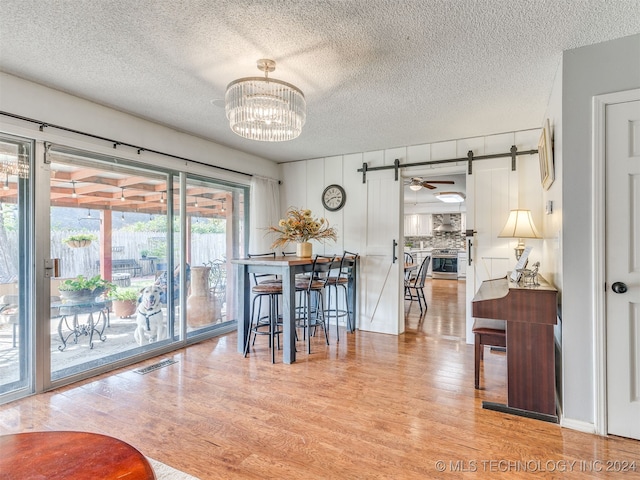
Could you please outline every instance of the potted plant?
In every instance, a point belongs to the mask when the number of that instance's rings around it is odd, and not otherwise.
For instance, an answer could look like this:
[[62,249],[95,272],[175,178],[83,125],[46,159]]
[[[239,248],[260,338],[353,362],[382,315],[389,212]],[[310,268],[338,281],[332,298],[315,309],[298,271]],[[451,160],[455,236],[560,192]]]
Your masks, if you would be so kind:
[[145,249],[141,249],[143,250],[140,250],[140,254],[141,258],[145,259],[147,258],[149,254],[149,250]]
[[113,313],[120,318],[125,318],[130,317],[135,314],[138,302],[138,298],[140,293],[139,289],[135,288],[119,288],[117,287],[110,291],[107,298],[112,299]]
[[78,275],[77,277],[63,281],[59,286],[60,296],[66,301],[83,302],[93,302],[97,297],[102,295],[115,287],[115,285],[97,275],[88,279],[82,275]]
[[97,240],[97,236],[93,234],[86,233],[77,234],[71,235],[63,239],[63,243],[65,243],[69,246],[73,248],[77,248],[86,247],[90,245],[92,241]]
[[291,207],[286,211],[286,218],[280,220],[277,226],[271,226],[266,229],[271,233],[278,234],[271,247],[272,248],[286,246],[290,242],[296,242],[296,253],[298,257],[312,257],[312,244],[308,241],[312,239],[323,241],[328,239],[337,240],[337,233],[334,227],[331,227],[325,218],[314,218],[310,210]]

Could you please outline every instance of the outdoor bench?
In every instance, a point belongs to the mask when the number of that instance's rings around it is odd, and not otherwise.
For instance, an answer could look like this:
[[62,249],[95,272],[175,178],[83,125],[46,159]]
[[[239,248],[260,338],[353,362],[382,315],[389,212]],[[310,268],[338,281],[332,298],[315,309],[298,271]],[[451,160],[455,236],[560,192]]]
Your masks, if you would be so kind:
[[[133,276],[139,275],[142,269],[141,265],[134,259],[112,259],[112,272],[124,272],[129,273]],[[96,267],[99,272],[100,266],[100,262],[99,259],[96,263]]]

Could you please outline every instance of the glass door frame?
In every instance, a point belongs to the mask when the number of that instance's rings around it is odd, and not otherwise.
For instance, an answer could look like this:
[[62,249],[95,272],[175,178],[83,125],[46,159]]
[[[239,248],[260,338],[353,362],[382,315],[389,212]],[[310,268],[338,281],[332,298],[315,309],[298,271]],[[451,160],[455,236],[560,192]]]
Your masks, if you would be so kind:
[[[5,403],[30,394],[35,391],[34,375],[33,346],[34,329],[30,320],[34,315],[34,307],[35,290],[33,282],[34,276],[33,261],[34,257],[33,238],[33,214],[34,208],[33,195],[35,191],[34,172],[36,141],[31,138],[4,132],[0,132],[3,141],[21,146],[28,145],[28,157],[29,173],[26,179],[17,174],[16,210],[18,214],[17,224],[18,266],[18,280],[17,284],[18,306],[17,318],[18,328],[12,332],[12,339],[17,342],[19,378],[16,382],[16,387],[0,395],[0,403]],[[10,177],[7,172],[7,184]]]
[[[20,219],[25,223],[26,238],[20,253],[28,273],[22,285],[28,288],[25,299],[30,309],[26,316],[27,327],[23,329],[26,369],[29,379],[26,387],[0,397],[0,404],[33,394],[46,391],[128,365],[149,358],[171,352],[190,344],[235,330],[235,317],[225,327],[188,337],[186,320],[181,321],[180,331],[173,334],[180,339],[161,348],[98,368],[88,370],[77,375],[51,381],[51,335],[50,331],[51,265],[51,221],[50,217],[51,199],[51,171],[47,156],[47,150],[51,145],[46,139],[54,140],[56,144],[102,156],[108,155],[102,145],[81,145],[70,139],[4,126],[0,135],[10,138],[15,138],[31,143],[31,174],[29,178],[28,208],[20,213],[28,216]],[[189,167],[180,165],[182,171],[163,164],[137,161],[130,155],[117,155],[117,162],[135,167],[167,173],[170,191],[178,184],[181,191],[179,204],[175,204],[166,212],[169,217],[167,239],[168,247],[173,248],[175,242],[179,242],[180,262],[184,273],[186,242],[186,192],[187,178],[199,179],[221,186],[230,186],[234,200],[243,197],[244,214],[233,222],[233,228],[238,229],[241,221],[244,233],[235,240],[241,243],[245,251],[248,246],[250,183],[216,177],[214,165],[210,173],[198,166],[192,171],[188,171]],[[185,276],[181,275],[182,283],[180,303],[186,306]],[[174,233],[174,217],[181,223],[179,235]],[[176,259],[169,257],[168,268],[174,268]],[[179,210],[179,217],[175,217],[175,210]]]

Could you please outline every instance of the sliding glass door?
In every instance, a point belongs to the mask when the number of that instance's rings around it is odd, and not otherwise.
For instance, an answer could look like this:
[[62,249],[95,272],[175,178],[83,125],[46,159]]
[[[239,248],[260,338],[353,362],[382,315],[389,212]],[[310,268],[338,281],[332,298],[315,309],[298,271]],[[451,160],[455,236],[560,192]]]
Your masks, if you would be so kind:
[[141,354],[180,339],[180,310],[176,308],[181,286],[180,282],[167,282],[169,269],[180,272],[179,244],[174,239],[171,218],[175,211],[174,198],[179,198],[180,191],[171,174],[125,164],[101,156],[54,146],[48,152],[50,164],[50,193],[51,257],[59,259],[59,276],[51,280],[50,323],[51,380],[55,381]]
[[31,350],[33,334],[32,313],[32,273],[30,267],[32,263],[31,200],[31,179],[33,143],[28,140],[0,134],[0,329],[0,401],[6,401],[32,392],[33,386]]
[[0,403],[98,374],[235,329],[234,280],[230,259],[245,254],[248,187],[179,171],[78,149],[0,134]]
[[187,326],[188,336],[194,336],[214,330],[228,328],[235,316],[234,298],[232,294],[233,278],[232,258],[244,255],[245,213],[245,196],[244,189],[206,179],[188,176],[186,187],[186,251],[190,282],[187,301]]

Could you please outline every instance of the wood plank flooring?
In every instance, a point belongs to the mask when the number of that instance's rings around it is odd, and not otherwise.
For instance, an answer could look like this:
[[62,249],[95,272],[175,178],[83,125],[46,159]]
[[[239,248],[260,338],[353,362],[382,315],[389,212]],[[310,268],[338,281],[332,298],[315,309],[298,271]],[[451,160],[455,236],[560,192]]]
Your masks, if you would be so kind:
[[[565,429],[557,425],[481,409],[481,400],[505,402],[506,388],[505,354],[485,352],[486,369],[480,378],[485,390],[473,389],[473,347],[464,343],[464,282],[432,280],[425,289],[430,308],[422,317],[415,302],[406,315],[407,332],[399,337],[361,332],[342,336],[336,345],[334,326],[329,348],[318,335],[309,357],[300,342],[297,364],[283,365],[278,351],[277,364],[271,365],[266,338],[259,338],[247,359],[237,353],[235,333],[195,345],[152,360],[61,389],[0,406],[0,432],[5,433],[42,430],[83,430],[115,436],[137,447],[143,454],[203,479],[262,479],[266,478],[319,479],[529,478],[640,478],[640,442],[614,437],[606,438]],[[133,370],[168,357],[178,362],[141,376]],[[635,471],[620,473],[624,462],[635,462]]]

